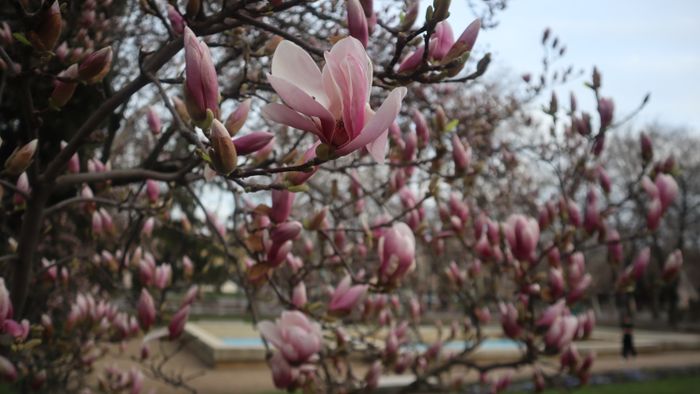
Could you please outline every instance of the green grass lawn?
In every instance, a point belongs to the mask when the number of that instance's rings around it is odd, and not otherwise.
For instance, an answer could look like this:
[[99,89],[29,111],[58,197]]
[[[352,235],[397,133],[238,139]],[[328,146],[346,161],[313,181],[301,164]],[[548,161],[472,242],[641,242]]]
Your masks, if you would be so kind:
[[[670,378],[658,380],[612,384],[606,385],[588,386],[568,392],[578,394],[685,394],[700,393],[700,376],[683,376],[685,377]],[[563,393],[565,391],[557,390],[548,390],[547,394]]]

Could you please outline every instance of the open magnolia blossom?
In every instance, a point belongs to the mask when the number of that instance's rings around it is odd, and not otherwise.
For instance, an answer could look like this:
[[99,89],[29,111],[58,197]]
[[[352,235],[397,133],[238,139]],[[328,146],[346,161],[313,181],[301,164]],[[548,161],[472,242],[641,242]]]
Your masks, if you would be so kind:
[[271,103],[264,108],[263,113],[270,120],[313,133],[329,148],[333,156],[344,156],[365,146],[376,162],[383,163],[386,154],[388,130],[398,115],[406,91],[404,87],[394,88],[375,114],[369,104],[369,100],[373,77],[373,65],[361,43],[353,37],[347,37],[337,42],[325,56],[326,63],[321,72],[308,53],[291,41],[281,41],[273,55],[271,72],[267,79],[285,104]]

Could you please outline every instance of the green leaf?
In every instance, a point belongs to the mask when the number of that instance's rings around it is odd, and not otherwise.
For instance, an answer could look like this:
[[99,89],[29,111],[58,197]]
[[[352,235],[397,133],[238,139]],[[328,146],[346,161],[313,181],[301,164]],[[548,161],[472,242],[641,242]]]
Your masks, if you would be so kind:
[[452,119],[445,127],[444,133],[445,132],[450,132],[454,130],[455,130],[459,123],[459,120],[457,119]]
[[17,33],[13,33],[13,37],[18,41],[21,43],[30,47],[32,47],[32,45],[31,43],[23,33],[15,32]]

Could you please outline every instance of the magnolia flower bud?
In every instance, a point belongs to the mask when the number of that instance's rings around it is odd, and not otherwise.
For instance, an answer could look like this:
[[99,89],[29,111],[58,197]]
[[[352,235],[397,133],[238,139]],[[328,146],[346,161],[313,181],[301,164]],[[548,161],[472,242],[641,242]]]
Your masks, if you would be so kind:
[[350,35],[360,41],[365,48],[367,47],[369,36],[366,16],[359,0],[347,0],[347,18],[348,28]]
[[238,155],[243,156],[258,151],[268,145],[275,136],[271,133],[260,131],[255,132],[233,139],[233,144]]
[[379,385],[379,380],[383,371],[383,366],[380,360],[376,360],[372,365],[365,375],[365,387],[368,392],[372,392],[372,391],[376,390]]
[[183,34],[186,23],[184,19],[180,13],[171,4],[167,4],[167,16],[172,28],[173,32],[178,35],[182,35]]
[[368,289],[368,285],[359,285],[351,286],[352,279],[348,274],[338,285],[333,292],[328,309],[329,313],[336,315],[344,315],[350,313],[358,304]]
[[379,274],[381,282],[388,283],[393,283],[401,279],[407,273],[415,268],[415,238],[411,229],[404,223],[398,222],[385,232],[384,236],[380,238],[378,248],[380,260]]
[[532,261],[535,257],[535,251],[540,235],[539,226],[536,220],[520,215],[512,215],[504,226],[504,232],[512,253],[515,258],[525,261]]
[[612,99],[608,98],[600,98],[598,102],[598,110],[600,118],[600,122],[601,130],[607,129],[610,125],[613,119],[614,111],[614,103]]
[[60,10],[60,6],[58,0],[54,0],[53,4],[40,15],[38,20],[37,29],[29,32],[28,37],[34,47],[41,51],[51,51],[56,44],[61,33],[62,21]]
[[109,46],[92,53],[85,58],[80,64],[78,71],[79,78],[89,84],[100,82],[106,75],[110,71],[112,62],[113,52],[111,46]]
[[145,222],[142,229],[141,235],[145,237],[150,238],[155,224],[155,220],[154,217],[149,217]]
[[13,363],[6,358],[0,355],[0,376],[5,380],[10,382],[14,382],[17,378],[17,372],[15,367]]
[[430,137],[431,131],[429,127],[425,118],[421,112],[414,108],[413,115],[413,120],[415,127],[416,134],[418,141],[418,146],[422,148],[426,146],[430,141]]
[[102,222],[102,218],[98,211],[93,211],[92,216],[92,232],[95,237],[101,236],[103,228]]
[[647,268],[650,261],[650,248],[646,247],[641,251],[639,253],[636,257],[632,264],[633,268],[633,275],[636,280],[640,280],[645,272]]
[[[237,133],[242,127],[247,119],[250,110],[251,100],[247,99],[238,106],[235,111],[230,114],[225,123],[225,127],[232,137],[236,135]],[[242,155],[244,153],[238,153]]]
[[156,111],[154,107],[150,106],[147,111],[147,122],[149,129],[153,135],[157,135],[161,132],[162,126],[160,117]]
[[[71,157],[68,163],[68,168],[67,168],[69,173],[79,173],[80,171],[80,160],[78,154],[79,153],[74,153]],[[66,141],[61,141],[61,149],[65,149],[67,145]]]
[[155,323],[156,315],[156,311],[154,301],[152,297],[148,291],[144,288],[143,288],[137,305],[138,317],[141,327],[144,331],[148,331],[149,328]]
[[452,137],[452,151],[454,164],[457,171],[463,171],[469,166],[471,159],[471,147],[467,144],[463,144],[456,132]]
[[[49,102],[50,106],[58,109],[66,105],[73,95],[77,86],[78,74],[78,65],[73,63],[70,67],[58,74],[59,79],[55,80],[53,85],[54,87]],[[63,81],[62,79],[66,79],[75,80],[75,82]]]
[[178,97],[173,97],[172,100],[173,105],[177,113],[180,118],[184,123],[188,124],[192,121],[187,110],[187,107],[185,103]]
[[307,302],[307,298],[306,287],[303,281],[299,281],[293,289],[292,294],[292,298],[291,300],[293,305],[298,308],[302,308]]
[[[184,87],[185,101],[189,115],[200,126],[205,129],[209,127],[212,120],[219,117],[219,91],[216,70],[208,46],[196,37],[189,27],[185,27],[184,34],[184,41],[186,68],[186,78]],[[221,128],[226,131],[222,124]]]
[[275,352],[268,361],[275,387],[284,390],[293,388],[299,374],[297,368],[292,368],[282,355],[280,352]]
[[658,195],[661,203],[662,209],[664,211],[669,207],[678,195],[678,186],[675,180],[672,176],[665,174],[658,174],[655,179],[655,185],[658,191]]
[[290,216],[293,204],[295,198],[295,194],[287,190],[272,190],[271,194],[272,196],[272,206],[269,215],[270,219],[275,223],[282,223]]
[[620,241],[620,236],[617,230],[613,229],[609,229],[606,233],[606,242],[608,246],[608,257],[614,262],[621,262],[623,255],[623,247]]
[[166,288],[170,284],[172,277],[172,268],[170,264],[161,264],[155,269],[154,276],[154,284],[157,288],[162,290]]
[[160,188],[157,182],[149,178],[146,182],[146,193],[151,204],[153,204],[157,203],[160,193]]
[[34,139],[28,143],[15,149],[5,162],[5,171],[11,175],[18,175],[24,172],[28,168],[32,161],[36,151],[38,143],[38,139]]
[[678,275],[681,269],[683,262],[683,256],[681,250],[676,250],[669,255],[663,267],[662,274],[663,279],[668,282],[674,280]]
[[224,126],[222,123],[215,118],[212,123],[210,140],[212,149],[212,161],[217,170],[226,175],[230,174],[237,167],[237,152],[234,144]]
[[444,62],[448,62],[461,56],[472,50],[478,36],[481,25],[480,19],[476,19],[470,23],[464,31],[451,47],[443,60]]
[[509,303],[508,304],[500,303],[499,305],[499,309],[501,316],[501,323],[503,331],[505,335],[511,338],[516,338],[521,334],[522,328],[518,322],[518,312],[514,305]]
[[168,326],[169,339],[172,340],[176,339],[180,337],[184,331],[185,326],[189,315],[190,307],[191,306],[187,305],[177,311],[173,316],[169,325]]

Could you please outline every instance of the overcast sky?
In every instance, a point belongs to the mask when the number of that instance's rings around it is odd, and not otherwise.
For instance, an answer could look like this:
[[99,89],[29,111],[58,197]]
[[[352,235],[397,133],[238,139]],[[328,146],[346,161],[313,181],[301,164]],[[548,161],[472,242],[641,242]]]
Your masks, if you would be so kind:
[[[651,92],[651,101],[638,119],[639,124],[655,121],[672,126],[686,126],[700,134],[700,0],[591,0],[511,0],[508,8],[497,16],[500,25],[495,29],[482,32],[477,43],[478,49],[492,51],[496,71],[507,69],[516,75],[531,71],[539,72],[542,53],[540,42],[543,29],[548,26],[567,46],[566,62],[585,69],[587,77],[594,64],[603,72],[603,95],[613,97],[621,115],[635,108],[647,92]],[[465,0],[453,0],[450,20],[457,36],[472,19]],[[584,101],[587,91],[581,88],[583,80],[579,80],[570,87],[578,93],[579,99],[586,108],[593,110],[592,102]],[[557,90],[562,93],[560,100],[568,97],[569,88]]]

